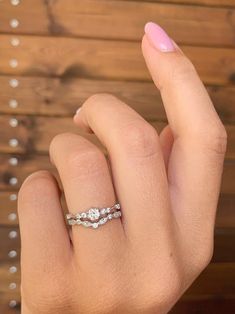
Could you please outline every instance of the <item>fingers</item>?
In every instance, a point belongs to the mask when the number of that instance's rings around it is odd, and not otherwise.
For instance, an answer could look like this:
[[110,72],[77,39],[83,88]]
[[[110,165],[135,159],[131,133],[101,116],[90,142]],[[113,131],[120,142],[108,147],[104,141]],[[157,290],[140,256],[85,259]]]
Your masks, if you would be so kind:
[[18,203],[18,210],[21,239],[21,254],[23,270],[27,270],[27,273],[38,272],[39,277],[42,276],[42,269],[46,270],[46,275],[54,270],[56,264],[60,266],[69,264],[71,250],[70,247],[70,241],[64,220],[60,200],[60,193],[56,182],[53,176],[48,171],[39,171],[28,177],[23,184],[19,192]]
[[[51,143],[50,148],[50,156],[58,171],[63,185],[66,200],[69,211],[74,214],[85,211],[92,207],[110,207],[114,205],[116,201],[115,192],[112,183],[111,177],[105,157],[99,148],[83,137],[73,134],[65,133],[55,137]],[[112,256],[119,245],[122,241],[124,236],[123,230],[120,218],[108,222],[96,230],[92,228],[86,228],[78,225],[72,226],[72,234],[75,253],[80,253],[79,259],[82,263],[82,259],[93,262],[94,256],[97,252],[97,260],[104,261],[108,257]]]
[[197,225],[206,224],[211,227],[213,225],[211,222],[214,217],[219,191],[223,162],[226,146],[226,132],[205,89],[192,64],[177,47],[160,27],[152,23],[148,23],[145,28],[145,34],[143,38],[142,45],[143,54],[150,72],[156,85],[160,90],[170,127],[174,136],[174,143],[170,159],[169,169],[169,181],[171,193],[175,200],[176,194],[181,197],[173,202],[177,208],[176,212],[184,221],[190,230],[191,226],[190,221]]
[[156,231],[164,235],[163,229],[169,229],[171,213],[169,209],[168,198],[167,181],[162,153],[158,136],[154,128],[135,111],[112,95],[104,94],[99,94],[91,97],[84,103],[80,111],[74,118],[75,124],[88,130],[92,130],[100,140],[107,148],[111,165],[114,183],[117,195],[122,207],[124,228],[130,239],[152,237],[155,239]]

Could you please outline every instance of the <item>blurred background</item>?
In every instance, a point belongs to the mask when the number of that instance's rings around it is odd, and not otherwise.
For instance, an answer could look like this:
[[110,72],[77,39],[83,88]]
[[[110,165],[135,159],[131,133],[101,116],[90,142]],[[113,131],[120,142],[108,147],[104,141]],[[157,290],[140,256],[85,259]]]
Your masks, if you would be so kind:
[[[192,60],[207,88],[217,110],[226,127],[228,134],[228,146],[215,231],[215,252],[211,263],[170,313],[177,314],[195,313],[200,314],[235,313],[235,0],[161,0],[157,1],[121,0],[0,0],[0,314],[20,313],[20,270],[19,266],[20,248],[19,232],[16,208],[18,190],[25,177],[32,172],[41,169],[52,169],[48,157],[48,147],[52,137],[58,133],[66,131],[79,132],[73,126],[71,117],[86,98],[97,92],[113,93],[129,104],[149,121],[160,131],[166,123],[166,118],[159,94],[151,81],[142,57],[140,44],[144,25],[147,21],[155,21],[164,27]],[[89,134],[89,139],[100,145],[95,136]]]

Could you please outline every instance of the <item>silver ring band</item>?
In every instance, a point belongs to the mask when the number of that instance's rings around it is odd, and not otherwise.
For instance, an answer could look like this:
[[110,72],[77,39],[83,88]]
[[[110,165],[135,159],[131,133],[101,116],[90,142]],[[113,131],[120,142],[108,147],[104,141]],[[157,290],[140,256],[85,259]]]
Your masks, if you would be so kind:
[[70,213],[66,214],[67,223],[71,226],[76,225],[81,225],[85,227],[91,227],[95,229],[111,220],[115,218],[120,218],[122,214],[121,213],[120,208],[121,208],[119,203],[117,203],[111,207],[101,208],[95,208],[93,207],[84,212],[79,213],[75,214]]

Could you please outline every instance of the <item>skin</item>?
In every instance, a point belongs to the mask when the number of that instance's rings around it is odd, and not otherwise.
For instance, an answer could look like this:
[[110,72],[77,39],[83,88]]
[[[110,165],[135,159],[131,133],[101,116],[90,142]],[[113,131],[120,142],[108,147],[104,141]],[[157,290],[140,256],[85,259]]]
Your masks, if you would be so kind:
[[160,90],[169,123],[159,136],[152,126],[130,107],[112,95],[106,94],[94,95],[85,101],[80,111],[74,118],[74,123],[86,132],[93,132],[108,150],[108,161],[99,148],[82,136],[68,133],[57,135],[50,144],[50,159],[57,169],[62,182],[69,211],[74,213],[85,210],[93,206],[112,206],[118,199],[122,210],[122,219],[116,219],[95,230],[74,225],[70,233],[66,227],[60,200],[60,192],[57,183],[52,174],[46,171],[40,171],[28,176],[20,190],[18,200],[18,208],[22,246],[21,255],[21,265],[22,279],[21,285],[23,314],[106,313],[167,313],[185,291],[208,264],[212,256],[214,224],[226,146],[226,132],[203,85],[191,63],[179,48],[172,52],[164,53],[155,49],[144,34],[142,42],[143,55],[156,87]]

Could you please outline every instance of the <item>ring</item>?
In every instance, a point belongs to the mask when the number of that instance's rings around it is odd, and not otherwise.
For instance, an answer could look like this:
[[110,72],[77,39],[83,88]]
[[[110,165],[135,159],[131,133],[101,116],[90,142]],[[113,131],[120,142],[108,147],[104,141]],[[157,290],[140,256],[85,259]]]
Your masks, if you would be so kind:
[[120,205],[121,204],[117,203],[111,207],[101,208],[93,207],[84,212],[79,213],[75,214],[70,213],[66,214],[67,223],[71,226],[76,225],[81,225],[85,227],[91,227],[95,229],[111,220],[115,218],[120,218],[121,216]]

